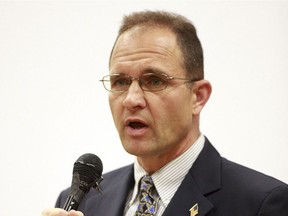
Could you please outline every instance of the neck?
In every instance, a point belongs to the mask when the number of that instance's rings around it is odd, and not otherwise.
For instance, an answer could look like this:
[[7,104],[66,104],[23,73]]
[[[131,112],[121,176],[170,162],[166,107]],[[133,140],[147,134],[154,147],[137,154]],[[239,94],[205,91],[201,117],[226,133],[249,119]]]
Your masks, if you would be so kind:
[[152,155],[147,156],[137,157],[138,162],[145,170],[149,175],[151,175],[162,168],[164,166],[178,157],[182,154],[193,145],[200,135],[200,131],[198,129],[198,132],[194,135],[186,139],[183,145],[180,144],[175,147],[177,148],[171,149],[168,151],[171,153],[167,153],[159,154],[151,156]]

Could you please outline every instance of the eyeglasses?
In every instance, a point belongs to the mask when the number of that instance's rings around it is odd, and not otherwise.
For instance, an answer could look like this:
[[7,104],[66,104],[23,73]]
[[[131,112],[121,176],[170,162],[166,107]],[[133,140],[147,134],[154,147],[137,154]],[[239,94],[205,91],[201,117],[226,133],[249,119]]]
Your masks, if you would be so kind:
[[200,79],[192,79],[173,77],[163,73],[144,73],[146,74],[142,74],[139,78],[134,78],[127,75],[121,74],[113,74],[105,76],[100,81],[102,82],[105,89],[111,92],[122,92],[127,91],[134,80],[138,81],[140,86],[143,91],[155,92],[160,91],[166,89],[170,80],[181,80],[185,81],[190,82],[198,81]]

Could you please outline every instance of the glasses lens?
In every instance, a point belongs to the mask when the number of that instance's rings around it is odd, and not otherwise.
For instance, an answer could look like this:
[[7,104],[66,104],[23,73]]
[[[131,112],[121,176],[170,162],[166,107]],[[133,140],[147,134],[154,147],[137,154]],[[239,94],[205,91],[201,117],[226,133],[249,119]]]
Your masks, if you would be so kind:
[[116,74],[114,75],[110,75],[103,78],[103,82],[106,89],[110,91],[126,91],[129,87],[131,82],[129,76],[122,75]]
[[[167,75],[165,74],[149,73],[147,73],[140,76],[139,80],[139,84],[144,91],[149,91],[153,92],[160,91],[166,88],[167,86]],[[131,78],[127,75],[117,74],[111,74],[113,75],[104,76],[102,80],[104,87],[109,91],[116,92],[120,92],[127,91],[129,88],[133,79],[135,78]]]
[[141,80],[142,88],[143,90],[155,92],[155,91],[159,91],[165,89],[167,86],[167,76],[165,76],[165,74],[147,73],[148,74],[143,74],[140,79]]

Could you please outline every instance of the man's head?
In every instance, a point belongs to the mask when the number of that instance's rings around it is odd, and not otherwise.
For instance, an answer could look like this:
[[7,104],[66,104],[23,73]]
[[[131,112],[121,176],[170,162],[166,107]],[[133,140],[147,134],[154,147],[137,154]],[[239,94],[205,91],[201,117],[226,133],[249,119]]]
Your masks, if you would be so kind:
[[[177,42],[181,50],[183,56],[184,62],[184,66],[187,72],[187,76],[192,79],[204,79],[204,75],[203,52],[201,43],[198,38],[196,29],[190,20],[181,15],[173,13],[162,11],[145,11],[143,12],[136,12],[124,17],[121,25],[118,32],[118,36],[116,41],[121,34],[136,27],[157,28],[167,28],[173,32],[176,36]],[[112,54],[114,46],[111,53]]]
[[[115,124],[124,148],[129,153],[136,155],[141,165],[150,173],[155,171],[187,150],[199,136],[199,115],[211,93],[211,86],[209,82],[203,79],[203,65],[202,50],[194,28],[185,18],[162,12],[144,12],[134,14],[125,18],[111,54],[110,63],[110,82],[112,90],[109,96],[109,102]],[[185,43],[180,32],[191,32],[185,36]],[[176,26],[182,24],[183,30]],[[189,52],[191,56],[185,57]],[[192,35],[190,40],[187,35]],[[188,50],[194,48],[198,50]]]

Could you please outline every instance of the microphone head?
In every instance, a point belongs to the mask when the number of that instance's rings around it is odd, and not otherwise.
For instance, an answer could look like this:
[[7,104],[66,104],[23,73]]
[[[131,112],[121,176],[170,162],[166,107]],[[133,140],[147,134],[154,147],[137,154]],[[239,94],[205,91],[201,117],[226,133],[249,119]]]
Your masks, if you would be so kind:
[[102,176],[103,167],[102,162],[99,157],[91,153],[87,153],[79,157],[74,164],[72,181],[69,195],[64,205],[64,210],[69,211],[72,209],[77,210],[80,203],[85,194],[89,192],[90,188],[93,187],[100,191],[99,184],[103,179]]
[[73,172],[73,176],[77,176],[77,178],[79,177],[80,183],[81,184],[77,187],[85,193],[87,193],[90,189],[91,187],[95,187],[98,182],[102,180],[103,165],[101,159],[97,156],[93,154],[89,153],[86,153],[79,157],[74,164]]

